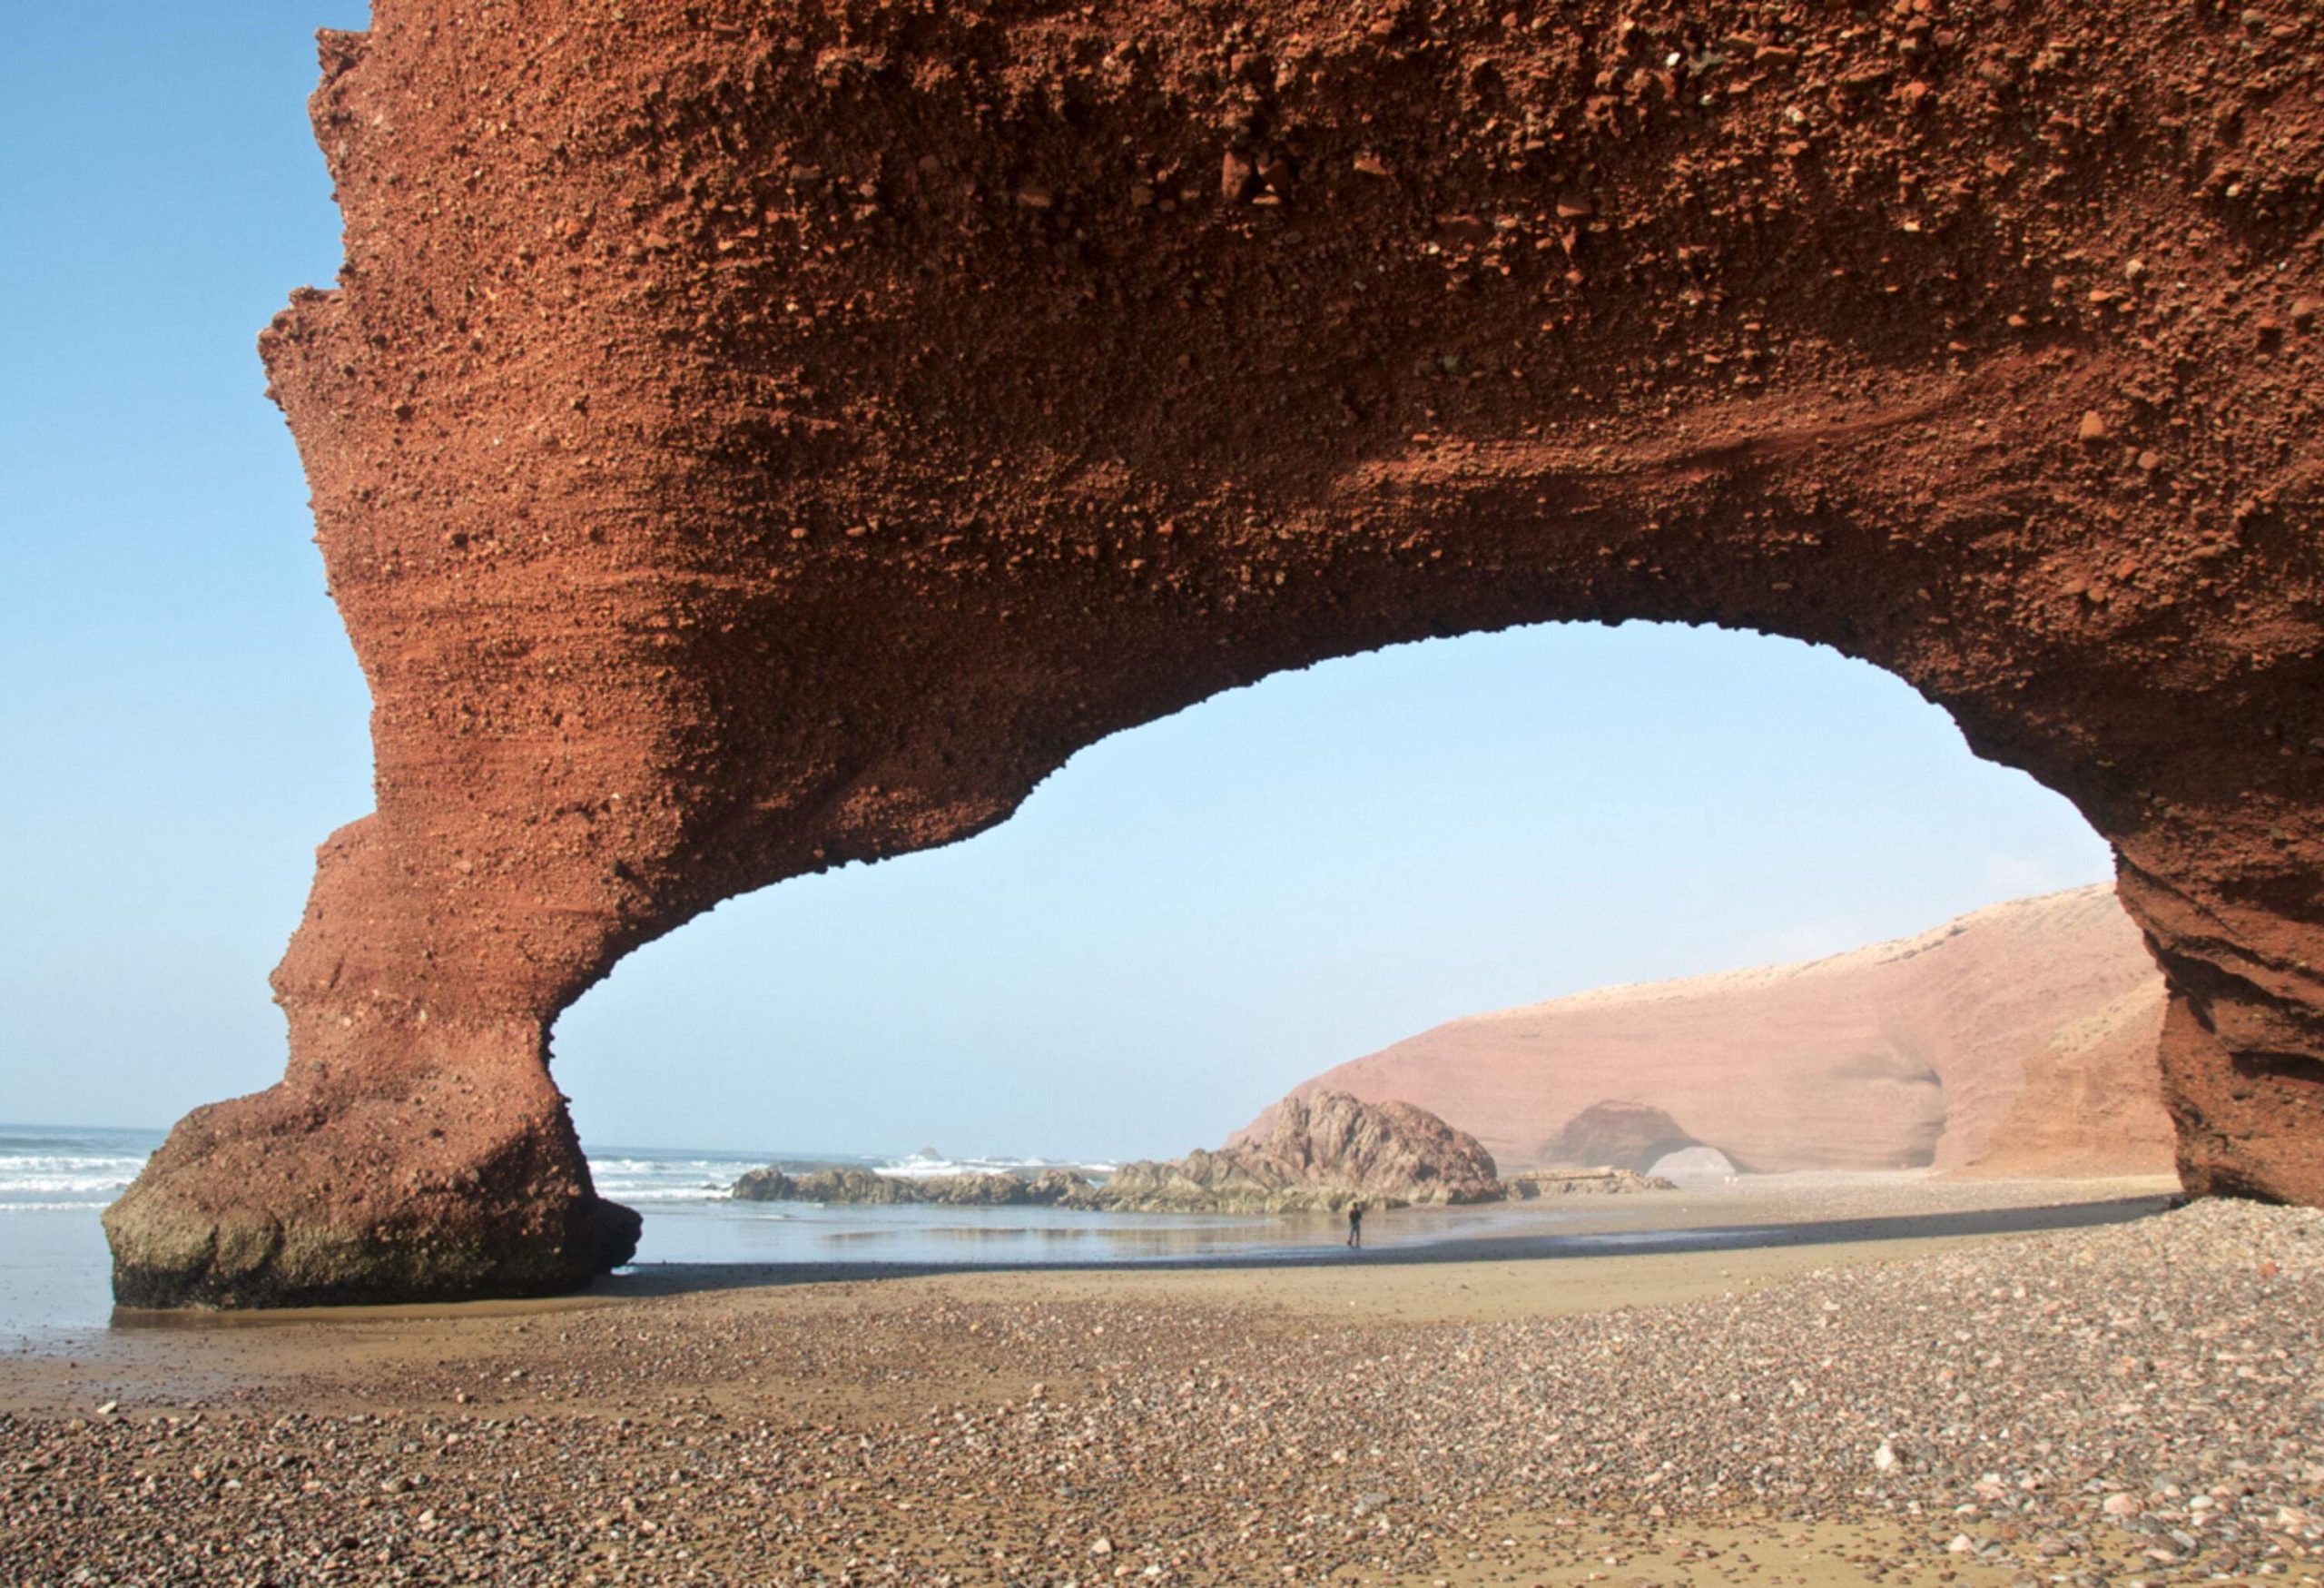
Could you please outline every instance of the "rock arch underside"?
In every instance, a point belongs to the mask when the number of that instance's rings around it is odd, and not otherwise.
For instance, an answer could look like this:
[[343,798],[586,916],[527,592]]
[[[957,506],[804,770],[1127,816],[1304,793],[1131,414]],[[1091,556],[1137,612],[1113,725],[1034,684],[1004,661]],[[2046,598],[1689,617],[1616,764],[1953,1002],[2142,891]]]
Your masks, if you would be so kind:
[[2324,1201],[2324,714],[2319,714],[2321,16],[2292,0],[1658,4],[1651,0],[1029,4],[378,0],[369,33],[324,35],[313,115],[346,223],[340,284],[297,293],[261,348],[306,466],[331,588],[373,694],[377,810],[330,836],[275,988],[290,1035],[281,1084],[190,1115],[107,1218],[123,1302],[241,1305],[569,1287],[627,1250],[635,1218],[596,1199],[546,1059],[550,1022],[625,952],[733,894],[806,872],[957,840],[999,821],[1078,746],[1276,670],[1400,641],[1556,618],[1714,623],[1818,641],[1895,672],[1953,713],[1974,749],[2067,794],[2118,852],[2120,889],[2171,982],[2162,1060],[2190,1189]]

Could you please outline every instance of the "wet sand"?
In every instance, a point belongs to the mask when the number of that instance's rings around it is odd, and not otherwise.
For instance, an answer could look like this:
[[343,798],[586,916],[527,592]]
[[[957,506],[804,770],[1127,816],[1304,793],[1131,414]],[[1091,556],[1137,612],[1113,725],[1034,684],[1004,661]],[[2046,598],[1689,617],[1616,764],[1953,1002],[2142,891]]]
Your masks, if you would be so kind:
[[1691,1298],[1823,1264],[1900,1257],[1961,1241],[2123,1222],[2161,1211],[2175,1188],[2156,1177],[2090,1181],[1943,1181],[1900,1174],[1798,1176],[1662,1193],[1566,1198],[1489,1211],[1502,1218],[1448,1237],[1431,1229],[1449,1210],[1416,1208],[1371,1215],[1362,1252],[1344,1248],[1344,1223],[1334,1218],[1284,1218],[1285,1248],[1189,1259],[1049,1264],[1037,1268],[954,1264],[665,1265],[640,1269],[606,1285],[606,1293],[631,1296],[703,1294],[807,1284],[978,1277],[978,1294],[1093,1298],[1145,1295],[1232,1303],[1262,1297],[1275,1305],[1419,1321],[1541,1316]]
[[635,1276],[612,1293],[535,1304],[391,1309],[113,1330],[74,1355],[0,1360],[0,1559],[14,1581],[241,1580],[1027,1583],[1334,1582],[1399,1583],[2048,1582],[2317,1581],[2324,1568],[2317,1338],[2324,1311],[2324,1222],[2302,1211],[2205,1208],[2155,1218],[2156,1186],[1782,1184],[1591,1210],[1601,1231],[1665,1223],[1773,1230],[1757,1245],[1561,1258],[1513,1231],[1489,1255],[1391,1250],[1292,1264],[893,1275],[680,1271]]

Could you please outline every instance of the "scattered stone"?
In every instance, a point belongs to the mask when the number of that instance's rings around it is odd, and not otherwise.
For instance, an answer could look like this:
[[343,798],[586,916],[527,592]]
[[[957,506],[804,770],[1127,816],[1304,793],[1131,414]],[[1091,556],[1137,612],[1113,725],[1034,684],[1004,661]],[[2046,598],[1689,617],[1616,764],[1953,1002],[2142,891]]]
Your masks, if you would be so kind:
[[[236,1386],[197,1418],[120,1419],[0,1411],[0,1559],[25,1583],[484,1582],[513,1584],[805,1582],[1244,1584],[1288,1580],[1388,1583],[1618,1581],[1637,1544],[1686,1539],[1726,1516],[1788,1549],[1796,1528],[1940,1516],[1857,1558],[1852,1581],[1930,1581],[1947,1570],[2057,1588],[2141,1581],[2299,1582],[2324,1546],[2324,1431],[2315,1417],[2313,1364],[2324,1354],[2324,1212],[2213,1200],[2127,1224],[1964,1245],[1905,1261],[1864,1261],[1699,1302],[1497,1321],[1344,1320],[1086,1279],[1066,1297],[967,1281],[772,1287],[616,1301],[509,1320],[366,1319],[365,1347],[322,1373]],[[1756,1547],[1658,1577],[1711,1588],[1766,1581]],[[1866,1429],[1912,1429],[1879,1442],[1896,1462],[1867,1475]]]
[[1220,195],[1228,202],[1238,202],[1249,194],[1255,181],[1255,167],[1249,157],[1241,152],[1230,149],[1223,155],[1220,169]]

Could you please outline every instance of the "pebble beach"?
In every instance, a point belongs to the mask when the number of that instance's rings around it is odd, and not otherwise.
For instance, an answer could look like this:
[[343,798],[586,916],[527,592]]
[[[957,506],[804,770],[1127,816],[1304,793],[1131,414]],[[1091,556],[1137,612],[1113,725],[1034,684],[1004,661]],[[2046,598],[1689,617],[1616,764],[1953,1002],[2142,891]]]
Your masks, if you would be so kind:
[[[1235,1584],[2058,1583],[2324,1583],[2324,1212],[2215,1201],[2106,1225],[1976,1238],[1822,1242],[1631,1257],[1149,1272],[1015,1272],[705,1287],[677,1294],[116,1331],[85,1353],[0,1361],[0,1577],[20,1583],[271,1583]],[[1817,1205],[1862,1212],[1835,1188]]]

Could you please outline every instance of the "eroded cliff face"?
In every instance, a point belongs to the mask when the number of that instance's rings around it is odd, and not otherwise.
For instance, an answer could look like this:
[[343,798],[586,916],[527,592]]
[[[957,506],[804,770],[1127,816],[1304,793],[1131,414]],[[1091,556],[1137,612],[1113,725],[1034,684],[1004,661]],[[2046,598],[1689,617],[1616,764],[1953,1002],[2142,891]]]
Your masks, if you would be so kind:
[[[332,588],[373,691],[378,809],[324,846],[308,912],[275,979],[292,1050],[281,1087],[189,1120],[113,1215],[116,1254],[145,1300],[264,1297],[272,1258],[217,1276],[271,1240],[322,1239],[348,1295],[369,1256],[443,1218],[507,1243],[527,1282],[578,1282],[597,1255],[596,1203],[544,1067],[543,1031],[620,954],[731,894],[806,871],[958,839],[998,820],[1077,747],[1275,669],[1420,636],[1558,618],[1709,621],[1821,641],[1893,670],[1953,711],[1974,747],[2066,793],[2119,849],[2123,893],[2172,981],[2163,1063],[2191,1187],[2324,1199],[2324,942],[2319,938],[2319,169],[2315,23],[2290,5],[1708,4],[997,5],[378,0],[369,35],[326,35],[314,117],[347,225],[339,287],[298,294],[262,347],[306,464]],[[508,1162],[531,1190],[490,1217],[463,1180]]]
[[1708,1145],[1744,1171],[1860,1170],[1932,1166],[1941,1170],[2033,1175],[2154,1173],[2171,1166],[2171,1131],[2160,1098],[2155,1050],[2167,1000],[2151,953],[2108,887],[2089,887],[1989,906],[1915,935],[1807,962],[1599,990],[1455,1020],[1327,1070],[1294,1090],[1407,1100],[1474,1132],[1503,1166],[1604,1164],[1647,1170],[1667,1153]]

